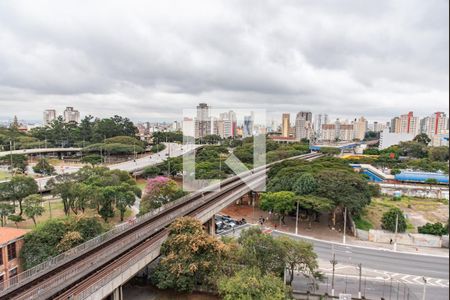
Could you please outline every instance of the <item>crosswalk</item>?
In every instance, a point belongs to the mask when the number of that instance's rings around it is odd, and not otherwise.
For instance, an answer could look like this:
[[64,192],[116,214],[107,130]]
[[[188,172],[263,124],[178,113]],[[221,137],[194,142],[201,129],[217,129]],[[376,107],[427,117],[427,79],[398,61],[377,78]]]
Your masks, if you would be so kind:
[[[369,270],[365,269],[362,277],[376,281],[392,280],[404,283],[408,285],[424,285],[423,277],[421,276],[403,274],[399,273],[395,273],[377,270]],[[357,274],[357,270],[356,266],[346,265],[342,265],[340,266],[336,266],[335,271],[335,276],[340,277],[355,278],[355,279],[360,277]],[[428,287],[429,286],[445,288],[449,288],[449,280],[445,279],[433,278],[428,277],[424,279],[426,279]],[[332,266],[328,267],[321,266],[320,269],[326,276],[332,276]]]

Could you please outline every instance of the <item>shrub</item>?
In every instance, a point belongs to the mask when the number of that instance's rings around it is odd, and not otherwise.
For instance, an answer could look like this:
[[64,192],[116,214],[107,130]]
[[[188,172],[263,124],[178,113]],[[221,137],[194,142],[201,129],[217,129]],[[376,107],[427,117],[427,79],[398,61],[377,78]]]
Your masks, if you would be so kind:
[[426,225],[418,227],[418,232],[422,234],[427,234],[439,236],[446,235],[448,234],[448,230],[446,226],[439,222],[433,224],[431,223],[426,223]]
[[398,232],[405,232],[407,228],[407,225],[406,220],[402,211],[398,208],[391,208],[391,209],[383,214],[382,219],[382,229],[387,230],[393,232],[395,232],[397,214],[398,216]]

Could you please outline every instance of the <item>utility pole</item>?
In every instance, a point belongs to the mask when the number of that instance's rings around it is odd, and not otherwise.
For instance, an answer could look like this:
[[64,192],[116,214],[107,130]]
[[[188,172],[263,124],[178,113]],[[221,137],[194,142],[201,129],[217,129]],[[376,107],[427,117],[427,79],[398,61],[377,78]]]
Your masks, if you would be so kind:
[[422,300],[426,300],[426,293],[427,279],[424,277],[422,277],[423,283],[424,281],[423,295]]
[[397,241],[398,227],[399,217],[397,212],[396,218],[395,229],[394,244],[394,251],[397,251]]
[[344,211],[344,222],[343,237],[343,244],[346,244],[346,235],[347,219],[347,209],[345,206]]
[[295,234],[298,235],[298,231],[299,215],[299,201],[297,200],[296,216],[296,225]]
[[338,263],[338,262],[335,257],[335,253],[334,244],[332,247],[332,252],[333,252],[332,256],[332,260],[330,262],[332,265],[332,274],[331,291],[331,296],[333,296],[334,298],[335,292],[334,286],[335,280],[335,267]]
[[13,154],[12,150],[13,152],[12,147],[12,140],[10,140],[10,161],[11,171],[13,171],[13,156],[12,152]]
[[359,281],[358,298],[360,299],[362,298],[362,294],[361,290],[362,286],[361,287],[362,279],[362,263],[360,263],[358,264],[359,274]]

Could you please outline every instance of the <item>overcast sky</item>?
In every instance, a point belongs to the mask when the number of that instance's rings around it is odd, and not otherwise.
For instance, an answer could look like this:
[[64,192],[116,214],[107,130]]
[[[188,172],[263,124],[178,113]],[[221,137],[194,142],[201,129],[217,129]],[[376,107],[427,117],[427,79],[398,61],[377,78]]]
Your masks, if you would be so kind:
[[334,117],[351,118],[362,114],[371,120],[386,120],[395,115],[411,110],[422,116],[438,111],[448,111],[449,85],[449,0],[341,0],[230,0],[98,1],[68,0],[40,1],[0,0],[0,119],[18,115],[19,119],[40,120],[44,109],[56,108],[60,113],[66,105],[75,106],[84,115],[109,116],[115,114],[125,115],[135,120],[181,120],[182,108],[192,108],[201,101],[216,107],[244,108],[249,107],[267,109],[271,117],[281,119],[280,113],[307,110],[317,113],[325,112]]

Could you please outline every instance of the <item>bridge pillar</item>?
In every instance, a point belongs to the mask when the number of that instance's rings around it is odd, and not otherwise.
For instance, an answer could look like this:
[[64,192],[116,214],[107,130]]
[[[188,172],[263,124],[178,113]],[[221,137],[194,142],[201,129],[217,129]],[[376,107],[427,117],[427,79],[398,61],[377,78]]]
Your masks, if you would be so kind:
[[215,215],[213,215],[211,219],[207,221],[206,226],[206,231],[207,231],[209,235],[214,236],[215,236]]
[[123,296],[122,286],[120,286],[114,290],[111,296],[111,300],[122,300],[124,299]]

